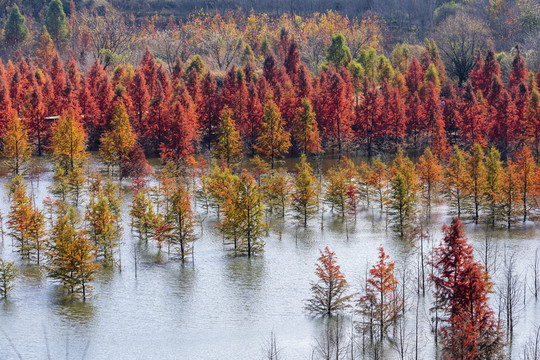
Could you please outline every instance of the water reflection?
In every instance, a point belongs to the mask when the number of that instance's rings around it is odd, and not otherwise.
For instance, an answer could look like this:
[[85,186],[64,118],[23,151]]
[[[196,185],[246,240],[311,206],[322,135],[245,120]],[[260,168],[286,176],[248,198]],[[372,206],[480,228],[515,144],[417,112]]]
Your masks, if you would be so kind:
[[71,326],[75,325],[80,326],[88,326],[92,324],[96,314],[96,309],[94,304],[92,303],[91,298],[84,302],[70,295],[63,295],[56,298],[52,308],[53,314],[59,317],[64,324]]

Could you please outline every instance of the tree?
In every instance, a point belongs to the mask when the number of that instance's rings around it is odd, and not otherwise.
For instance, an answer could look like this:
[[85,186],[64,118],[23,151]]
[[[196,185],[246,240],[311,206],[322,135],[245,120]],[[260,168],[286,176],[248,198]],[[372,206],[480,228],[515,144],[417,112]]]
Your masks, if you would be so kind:
[[369,272],[370,276],[366,282],[365,294],[358,300],[357,307],[357,311],[363,319],[358,324],[361,329],[368,330],[372,341],[376,338],[378,342],[382,342],[390,327],[396,324],[403,314],[404,301],[398,291],[398,282],[394,276],[395,263],[389,261],[389,256],[385,254],[384,250],[381,246],[379,249],[379,261],[373,265]]
[[186,88],[182,86],[181,88],[177,88],[173,97],[172,104],[170,110],[169,123],[163,136],[165,141],[160,145],[160,155],[164,162],[168,161],[172,161],[178,164],[183,160],[192,155],[197,139],[197,122],[195,110],[195,106]]
[[320,143],[318,128],[314,113],[312,109],[311,103],[307,97],[304,97],[301,101],[301,105],[298,110],[295,120],[293,132],[295,141],[303,154],[307,154],[319,151]]
[[87,224],[86,231],[88,238],[92,243],[96,250],[95,257],[102,259],[104,266],[114,266],[114,255],[121,236],[121,227],[119,224],[119,215],[115,209],[115,205],[107,195],[103,189],[99,189],[97,194],[92,194],[86,211],[86,215],[85,219]]
[[262,238],[266,227],[262,220],[263,218],[263,211],[258,186],[252,176],[245,170],[239,178],[233,178],[233,182],[232,193],[228,192],[224,197],[225,201],[223,208],[224,218],[219,226],[224,230],[226,236],[233,240],[235,253],[245,254],[249,257],[263,251],[264,245]]
[[317,121],[323,137],[326,141],[337,145],[339,157],[342,155],[342,151],[349,139],[351,134],[352,104],[352,85],[347,70],[343,68],[338,74],[333,68],[329,68],[325,77],[321,76],[320,85],[321,89],[318,100],[319,103],[316,111],[318,119]]
[[287,173],[283,168],[278,170],[273,170],[264,177],[264,182],[262,186],[263,190],[264,198],[265,203],[268,205],[270,213],[279,215],[284,220],[286,213],[286,209],[289,202],[291,190],[291,185]]
[[272,170],[274,167],[274,160],[276,157],[280,157],[286,154],[291,145],[289,132],[285,131],[279,109],[274,101],[270,99],[267,103],[264,109],[264,113],[262,130],[257,141],[256,149],[260,155],[271,158],[271,162]]
[[399,235],[401,239],[404,239],[406,231],[412,223],[414,213],[415,197],[409,192],[409,188],[403,174],[398,173],[392,178],[391,185],[390,206],[392,219],[394,223],[393,228]]
[[151,199],[148,195],[146,190],[142,189],[143,190],[138,191],[133,200],[132,205],[130,211],[130,215],[133,220],[133,224],[137,232],[139,239],[146,242],[148,241],[150,234],[155,225],[155,218],[156,216]]
[[45,25],[54,42],[57,46],[61,46],[66,43],[69,39],[71,35],[70,30],[67,26],[66,21],[66,16],[64,12],[62,2],[59,0],[51,0],[48,7],[47,12],[45,16]]
[[101,139],[101,145],[99,149],[100,155],[108,166],[116,166],[120,167],[121,163],[125,161],[129,152],[135,144],[135,136],[133,133],[129,120],[125,106],[121,103],[114,108],[110,126],[111,130],[104,134]]
[[194,233],[194,218],[191,206],[191,196],[184,185],[179,184],[176,188],[170,200],[170,204],[169,209],[165,216],[165,221],[169,226],[169,242],[178,248],[179,254],[182,261],[184,261],[187,255],[192,253],[193,249],[193,243],[196,239],[196,235]]
[[489,306],[487,296],[491,287],[489,276],[475,260],[473,254],[473,249],[463,234],[461,221],[454,217],[450,227],[443,226],[444,237],[440,246],[434,249],[434,255],[432,263],[435,270],[431,277],[435,287],[435,296],[438,304],[437,309],[442,309],[445,314],[443,326],[435,331],[440,331],[443,338],[443,353],[446,357],[454,359],[504,359],[504,345],[502,333],[498,326],[492,310]]
[[348,285],[344,275],[337,264],[337,258],[334,252],[330,251],[328,247],[323,250],[319,250],[320,256],[316,265],[316,274],[319,281],[311,283],[312,297],[306,302],[306,310],[316,315],[326,315],[330,316],[334,313],[347,309],[350,306],[349,301],[353,295],[347,295]]
[[17,114],[11,110],[8,120],[7,128],[2,138],[4,145],[3,156],[7,158],[10,171],[15,175],[19,175],[23,170],[23,166],[29,159],[31,155],[31,148],[28,139],[27,132]]
[[38,56],[40,64],[44,69],[49,69],[55,54],[55,49],[53,41],[50,35],[45,26],[43,26],[40,36],[39,41],[39,46],[36,52]]
[[316,212],[318,183],[313,174],[313,170],[307,160],[305,155],[302,155],[300,161],[296,166],[298,172],[296,174],[293,186],[292,201],[293,210],[296,218],[300,219],[306,228],[308,219]]
[[501,197],[501,191],[503,171],[499,150],[492,148],[486,157],[485,165],[486,171],[486,179],[484,189],[484,197],[486,202],[486,206],[489,212],[488,217],[488,223],[490,223],[493,227],[499,215],[499,208]]
[[516,221],[518,206],[517,205],[521,198],[521,191],[522,186],[520,183],[520,179],[517,164],[513,163],[512,160],[509,160],[505,169],[503,170],[501,186],[501,198],[503,205],[502,205],[508,229],[510,229],[512,223]]
[[438,27],[437,39],[441,50],[447,61],[447,68],[450,74],[456,77],[460,85],[464,84],[475,64],[475,55],[479,49],[484,47],[489,37],[487,27],[482,21],[465,13],[461,12],[448,18]]
[[84,302],[90,294],[91,288],[89,284],[93,279],[96,273],[99,268],[99,264],[94,263],[96,253],[97,249],[85,235],[83,231],[78,231],[75,226],[77,221],[73,208],[65,209],[61,204],[57,219],[53,226],[50,235],[50,243],[48,253],[49,262],[47,268],[50,276],[59,280],[64,287],[72,294],[79,294],[82,298]]
[[486,180],[485,156],[482,148],[477,142],[473,146],[473,151],[467,162],[467,171],[470,181],[470,192],[474,205],[474,212],[473,217],[476,224],[479,222],[479,213],[483,198],[483,193]]
[[327,64],[332,64],[336,69],[340,69],[342,67],[346,67],[351,62],[352,58],[350,50],[346,44],[346,38],[341,34],[337,34],[333,36],[332,35],[331,44],[326,51],[326,60]]
[[390,212],[394,225],[394,229],[399,235],[403,239],[413,220],[415,213],[415,206],[417,198],[418,181],[413,162],[408,157],[403,155],[401,149],[394,160],[392,168],[391,191],[389,202]]
[[72,110],[63,114],[52,127],[51,147],[53,156],[56,162],[62,169],[68,173],[72,172],[77,168],[81,167],[83,161],[87,155],[85,150],[86,146],[86,134],[82,122],[79,121],[79,115]]
[[450,199],[450,204],[456,213],[458,218],[460,218],[463,209],[464,209],[470,188],[470,178],[466,170],[467,166],[467,158],[465,153],[456,146],[454,146],[454,152],[444,173],[444,180],[447,197]]
[[417,167],[418,175],[422,185],[424,191],[427,204],[428,214],[431,210],[432,195],[435,190],[436,191],[442,179],[442,173],[443,169],[437,157],[432,153],[429,147],[424,151],[424,154],[419,158]]
[[529,205],[535,192],[534,187],[535,180],[537,177],[537,166],[529,148],[525,146],[516,156],[516,161],[519,183],[521,187],[520,190],[523,209],[523,222],[526,222],[530,210]]
[[4,29],[4,40],[8,48],[13,47],[18,47],[22,42],[26,40],[29,31],[25,23],[25,19],[20,12],[19,7],[15,4],[13,4],[10,14],[6,22]]
[[12,290],[14,286],[13,283],[17,276],[17,272],[18,268],[13,262],[7,261],[0,258],[0,297],[7,298],[8,293]]
[[222,112],[220,129],[219,131],[217,143],[214,152],[215,156],[224,160],[229,164],[232,161],[242,156],[242,142],[239,133],[236,128],[236,124],[233,118],[231,117],[232,113],[227,106],[225,107]]

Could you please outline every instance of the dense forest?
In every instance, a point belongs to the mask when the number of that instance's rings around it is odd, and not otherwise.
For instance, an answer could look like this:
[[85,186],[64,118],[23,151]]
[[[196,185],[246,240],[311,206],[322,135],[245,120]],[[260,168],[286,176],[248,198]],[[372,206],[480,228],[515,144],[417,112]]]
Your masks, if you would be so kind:
[[[348,241],[360,216],[377,216],[392,239],[405,245],[414,261],[399,270],[381,246],[378,259],[370,259],[360,293],[352,291],[329,244],[321,249],[304,312],[337,319],[313,351],[321,358],[350,359],[420,356],[418,327],[413,345],[407,338],[405,320],[415,316],[418,326],[420,298],[425,301],[436,354],[452,359],[503,359],[511,352],[518,315],[537,300],[540,281],[540,257],[526,265],[530,277],[516,274],[516,261],[504,248],[503,266],[493,259],[503,253],[488,236],[497,231],[536,227],[540,214],[540,55],[537,44],[540,33],[540,6],[535,1],[399,2],[307,2],[267,3],[215,2],[189,4],[163,1],[94,3],[53,0],[45,4],[29,1],[5,7],[0,68],[0,151],[4,161],[8,213],[0,213],[0,233],[4,252],[4,235],[10,239],[17,261],[0,260],[0,297],[7,299],[16,287],[21,266],[38,269],[54,281],[70,299],[93,300],[93,284],[100,272],[122,270],[120,247],[128,232],[134,240],[131,263],[137,279],[141,251],[154,251],[160,259],[196,266],[194,246],[207,232],[220,234],[223,249],[234,259],[264,256],[265,240],[292,225],[296,233],[312,230],[323,232],[328,221],[338,220]],[[475,251],[463,232],[464,223],[486,231],[483,252]],[[432,211],[453,216],[443,230],[442,239],[432,239]],[[539,359],[538,335],[518,351],[527,359]],[[350,337],[339,324],[341,314],[356,314]],[[36,193],[41,176],[53,173],[46,195]],[[273,334],[264,355],[269,359],[280,358]],[[415,278],[408,286],[404,273]]]

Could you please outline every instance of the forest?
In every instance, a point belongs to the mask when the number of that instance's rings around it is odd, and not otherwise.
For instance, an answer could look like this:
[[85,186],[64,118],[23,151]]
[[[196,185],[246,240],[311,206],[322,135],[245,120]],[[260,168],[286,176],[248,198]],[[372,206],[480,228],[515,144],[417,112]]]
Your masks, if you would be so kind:
[[[265,333],[262,349],[252,345],[237,357],[254,358],[380,359],[540,359],[540,321],[536,317],[540,279],[538,225],[540,218],[540,57],[534,41],[540,26],[540,7],[535,1],[491,1],[483,8],[477,1],[434,4],[420,29],[419,17],[397,26],[399,16],[368,2],[361,12],[348,5],[319,13],[296,11],[294,1],[281,8],[247,12],[226,3],[222,11],[194,12],[180,20],[160,14],[140,17],[136,9],[108,12],[92,6],[53,0],[41,7],[25,2],[11,5],[4,15],[0,69],[0,154],[2,158],[0,224],[0,357],[32,358],[70,349],[67,333],[85,328],[105,308],[112,284],[135,296],[139,290],[126,290],[129,281],[155,287],[173,272],[182,296],[196,296],[195,281],[205,273],[204,291],[226,272],[235,274],[222,298],[206,305],[207,312],[223,303],[242,300],[240,318],[249,320],[252,309],[247,293],[276,300],[263,282],[298,289],[284,312],[262,322],[252,331]],[[25,303],[42,316],[67,317],[67,325],[42,326],[46,350],[21,345],[18,323],[28,326],[20,311]],[[299,318],[304,333],[319,332],[308,346],[282,327],[288,315]],[[115,348],[90,349],[90,340],[74,351],[98,358],[110,357]],[[219,356],[225,348],[203,355],[201,337],[192,334],[191,357]],[[36,303],[62,313],[48,316]],[[47,330],[67,340],[49,340]],[[196,301],[182,299],[183,307],[195,306]],[[409,37],[396,39],[405,27]],[[292,260],[284,265],[276,257]],[[250,335],[250,343],[262,340]]]

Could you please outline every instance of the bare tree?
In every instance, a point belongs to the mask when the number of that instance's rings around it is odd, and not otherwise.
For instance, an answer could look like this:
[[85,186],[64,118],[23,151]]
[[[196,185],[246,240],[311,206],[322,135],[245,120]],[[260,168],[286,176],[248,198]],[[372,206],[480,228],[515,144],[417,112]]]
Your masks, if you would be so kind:
[[263,346],[264,358],[268,360],[277,360],[281,359],[280,354],[281,350],[278,348],[275,333],[271,331],[269,339],[267,340]]
[[540,360],[540,326],[538,326],[535,331],[534,336],[529,337],[529,338],[527,342],[524,346],[523,352],[524,354],[523,360]]
[[519,314],[523,309],[523,303],[520,301],[523,294],[519,275],[516,269],[516,253],[508,254],[505,248],[504,261],[504,270],[503,281],[498,285],[499,305],[499,313],[498,320],[499,324],[504,323],[507,331],[508,340],[511,342],[513,337],[515,327],[518,320]]
[[321,337],[317,339],[313,351],[317,359],[332,360],[346,360],[354,358],[354,334],[353,332],[348,340],[347,335],[347,330],[342,316],[337,316],[334,318],[328,318],[326,323],[325,330]]
[[448,72],[456,78],[461,85],[468,79],[469,73],[473,68],[475,64],[475,55],[479,49],[485,49],[490,35],[486,24],[481,20],[468,15],[464,13],[458,13],[444,21],[439,27],[436,33],[436,38],[440,49],[445,59]]
[[109,12],[103,16],[99,16],[95,13],[85,11],[81,16],[81,27],[89,33],[91,46],[94,52],[94,56],[98,58],[105,67],[109,64],[111,56],[126,56],[129,51],[129,46],[134,37],[134,33],[131,28],[124,21],[122,16],[113,12]]

